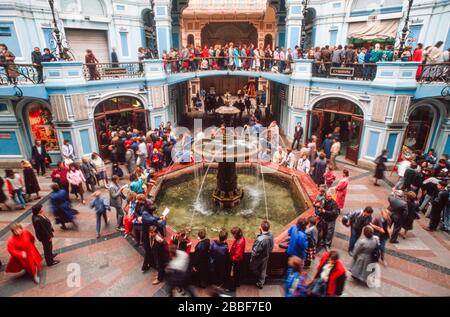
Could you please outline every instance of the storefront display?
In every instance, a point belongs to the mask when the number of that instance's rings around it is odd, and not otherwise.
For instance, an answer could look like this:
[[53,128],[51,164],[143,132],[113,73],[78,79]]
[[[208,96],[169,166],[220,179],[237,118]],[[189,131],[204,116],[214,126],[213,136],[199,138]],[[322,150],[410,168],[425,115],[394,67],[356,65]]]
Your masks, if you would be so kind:
[[52,123],[52,117],[49,109],[42,105],[38,103],[33,103],[29,109],[28,117],[30,126],[31,133],[34,140],[41,140],[43,144],[47,146],[48,151],[59,151],[59,146],[55,129]]

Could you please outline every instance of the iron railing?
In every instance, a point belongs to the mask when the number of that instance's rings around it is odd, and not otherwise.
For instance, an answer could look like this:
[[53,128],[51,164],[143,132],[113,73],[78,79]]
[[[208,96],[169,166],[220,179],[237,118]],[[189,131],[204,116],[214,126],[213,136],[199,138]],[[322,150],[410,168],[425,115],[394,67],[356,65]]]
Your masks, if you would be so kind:
[[421,83],[433,83],[431,82],[441,83],[439,82],[449,83],[450,79],[450,62],[445,62],[447,63],[442,63],[424,64],[419,67],[416,74],[417,76],[417,80]]
[[35,84],[39,83],[39,74],[38,70],[34,65],[30,64],[1,63],[0,64],[0,85],[7,85],[30,84]]
[[86,80],[114,79],[133,78],[138,78],[143,76],[144,70],[144,64],[139,62],[134,62],[122,63],[94,63],[84,64],[83,67],[84,76]]
[[194,57],[185,59],[178,57],[169,57],[163,58],[164,64],[164,68],[167,73],[174,73],[211,70],[224,70],[233,71],[237,70],[244,71],[258,71],[289,74],[293,71],[293,61],[279,60],[271,58],[265,58],[245,57],[241,56],[237,57],[222,57]]
[[314,62],[312,69],[312,77],[336,78],[356,80],[374,80],[376,75],[377,67],[376,63],[357,63],[333,65],[332,63],[328,62]]

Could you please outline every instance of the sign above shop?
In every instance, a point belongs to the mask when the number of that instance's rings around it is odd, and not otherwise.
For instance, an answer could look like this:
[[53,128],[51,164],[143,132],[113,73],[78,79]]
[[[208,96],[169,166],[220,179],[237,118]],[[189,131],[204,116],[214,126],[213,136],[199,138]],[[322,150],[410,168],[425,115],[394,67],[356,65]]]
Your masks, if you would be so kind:
[[350,77],[354,76],[354,68],[350,67],[331,67],[330,70],[330,75],[337,76],[341,76]]
[[0,133],[0,139],[11,139],[11,134],[9,133]]

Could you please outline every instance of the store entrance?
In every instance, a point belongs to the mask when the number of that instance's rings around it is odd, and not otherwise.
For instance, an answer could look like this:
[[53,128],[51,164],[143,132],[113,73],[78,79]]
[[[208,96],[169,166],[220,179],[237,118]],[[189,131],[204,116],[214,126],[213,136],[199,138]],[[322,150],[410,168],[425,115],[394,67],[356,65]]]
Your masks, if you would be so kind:
[[141,131],[145,131],[149,128],[147,112],[139,100],[131,97],[115,97],[102,102],[96,107],[94,116],[97,136],[101,157],[109,157],[109,151],[108,147],[111,143],[110,130],[119,130],[130,131],[134,129]]
[[331,134],[335,137],[338,137],[341,142],[341,154],[345,154],[345,158],[357,164],[359,149],[364,121],[361,109],[356,105],[343,99],[328,99],[321,102],[314,107],[311,115],[310,128],[310,136],[314,135],[318,137],[317,144],[320,148],[327,134]]

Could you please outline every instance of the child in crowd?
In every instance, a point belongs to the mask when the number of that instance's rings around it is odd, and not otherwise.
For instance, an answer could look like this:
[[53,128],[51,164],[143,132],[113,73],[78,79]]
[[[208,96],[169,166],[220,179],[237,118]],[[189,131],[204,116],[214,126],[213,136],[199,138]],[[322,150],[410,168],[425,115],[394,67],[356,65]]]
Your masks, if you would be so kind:
[[324,172],[324,176],[326,187],[326,189],[330,189],[333,183],[336,179],[336,177],[334,173],[333,174],[333,169],[331,165],[328,165],[325,174]]
[[311,263],[315,258],[317,242],[318,242],[318,230],[316,226],[317,219],[315,216],[311,216],[308,220],[308,226],[305,232],[307,236],[308,240],[308,247],[306,250],[306,256],[304,265],[304,269],[308,269],[310,267]]
[[185,230],[181,230],[171,237],[169,242],[169,246],[174,245],[176,246],[178,251],[179,250],[184,251],[189,254],[191,250],[191,246],[192,244],[187,235]]
[[315,214],[317,217],[320,213],[320,209],[323,208],[324,204],[325,204],[325,200],[326,188],[322,185],[320,186],[319,187],[319,193],[316,197],[315,202],[314,200]]
[[94,209],[96,213],[96,225],[97,239],[100,238],[101,222],[101,218],[103,218],[106,226],[108,225],[107,210],[111,210],[110,206],[107,205],[101,197],[100,198],[101,192],[97,191],[93,193],[94,200],[91,202],[90,207]]
[[285,297],[306,297],[306,291],[305,274],[302,270],[303,266],[303,262],[300,257],[295,256],[291,256],[288,260],[288,267],[287,274],[285,282]]

